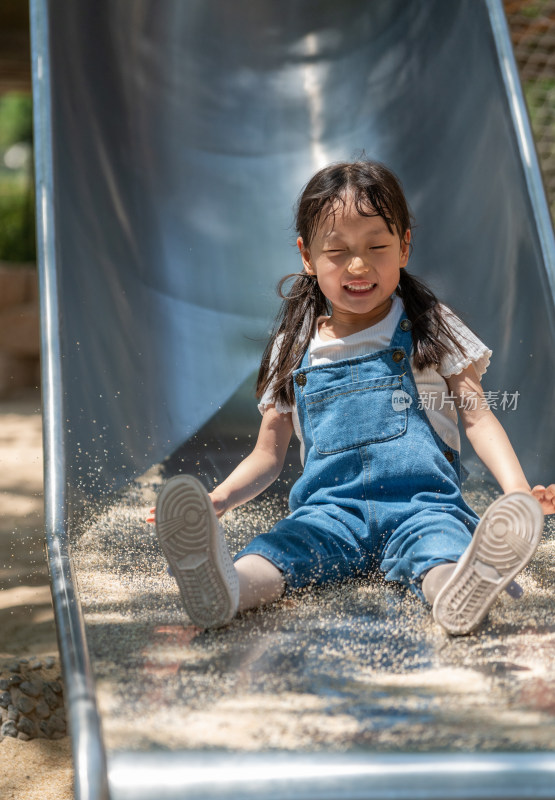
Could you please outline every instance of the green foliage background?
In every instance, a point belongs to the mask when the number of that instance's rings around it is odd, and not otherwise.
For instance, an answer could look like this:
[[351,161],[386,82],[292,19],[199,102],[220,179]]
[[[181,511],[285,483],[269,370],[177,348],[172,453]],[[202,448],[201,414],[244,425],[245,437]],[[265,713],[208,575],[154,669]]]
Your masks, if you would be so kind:
[[32,148],[33,142],[32,100],[30,93],[9,93],[0,97],[0,261],[17,262],[34,262],[36,258],[35,227],[34,182],[33,157],[31,157],[23,168],[15,170],[7,168],[4,161],[5,154],[14,144],[23,144]]

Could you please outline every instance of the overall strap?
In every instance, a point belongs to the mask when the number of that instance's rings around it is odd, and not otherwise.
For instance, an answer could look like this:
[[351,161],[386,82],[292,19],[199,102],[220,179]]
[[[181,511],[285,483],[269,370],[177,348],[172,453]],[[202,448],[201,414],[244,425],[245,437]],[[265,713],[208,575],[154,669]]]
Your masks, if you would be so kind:
[[404,310],[397,324],[389,346],[391,348],[403,348],[409,357],[412,350],[412,335],[411,333],[412,325]]

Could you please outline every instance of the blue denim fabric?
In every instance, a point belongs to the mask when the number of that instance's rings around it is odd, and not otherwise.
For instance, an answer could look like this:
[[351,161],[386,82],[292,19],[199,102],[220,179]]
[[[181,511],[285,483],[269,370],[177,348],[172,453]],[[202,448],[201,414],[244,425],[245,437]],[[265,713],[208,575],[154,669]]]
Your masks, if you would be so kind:
[[291,515],[277,523],[270,532],[256,537],[236,558],[252,553],[262,555],[281,570],[290,589],[365,574],[377,566],[385,573],[386,580],[397,581],[409,587],[424,601],[420,578],[434,565],[457,561],[469,543],[479,518],[462,497],[459,453],[448,446],[436,433],[423,410],[418,408],[418,393],[409,360],[412,346],[411,332],[402,328],[403,314],[388,348],[372,354],[319,366],[309,366],[308,352],[294,375],[296,400],[306,451],[304,472],[292,488],[289,500]]

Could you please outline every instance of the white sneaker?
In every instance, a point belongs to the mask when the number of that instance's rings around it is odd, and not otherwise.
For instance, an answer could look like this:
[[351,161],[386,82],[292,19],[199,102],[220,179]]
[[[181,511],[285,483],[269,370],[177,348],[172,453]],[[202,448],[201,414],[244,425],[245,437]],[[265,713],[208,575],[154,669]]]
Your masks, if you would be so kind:
[[200,482],[194,477],[181,475],[171,479],[164,485],[157,499],[156,512],[156,531],[162,548],[179,587],[185,608],[193,623],[203,628],[218,627],[227,624],[236,614],[239,600],[239,580],[226,544],[224,532],[218,520],[208,494]]
[[459,560],[456,568],[435,599],[433,606],[433,617],[449,633],[455,635],[467,634],[477,627],[485,617],[498,595],[530,561],[540,541],[543,528],[543,512],[540,504],[533,496],[524,492],[516,491],[499,498],[490,505],[477,526],[470,544]]

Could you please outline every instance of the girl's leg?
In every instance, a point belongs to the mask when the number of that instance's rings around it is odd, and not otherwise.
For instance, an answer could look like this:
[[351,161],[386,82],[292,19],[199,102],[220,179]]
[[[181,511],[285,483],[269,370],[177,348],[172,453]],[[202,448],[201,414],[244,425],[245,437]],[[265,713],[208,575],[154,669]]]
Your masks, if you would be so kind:
[[282,572],[264,557],[254,554],[249,554],[240,558],[234,563],[239,579],[239,600],[238,611],[243,611],[277,601],[283,594],[285,590],[285,582]]
[[449,579],[456,567],[456,563],[447,563],[434,566],[426,573],[422,582],[422,590],[427,601],[432,607],[437,595]]
[[[448,564],[444,564],[434,567],[425,574],[422,584],[422,588],[425,598],[432,607],[439,592],[448,581],[453,573],[457,565],[455,562]],[[516,581],[513,581],[504,589],[511,597],[518,598],[522,596],[523,590]]]
[[157,535],[172,574],[178,585],[185,610],[193,623],[203,628],[219,627],[228,623],[236,615],[239,599],[239,579],[228,550],[223,530],[218,520],[209,496],[202,484],[195,477],[179,475],[166,482],[157,498],[155,518]]
[[475,531],[471,542],[449,575],[446,569],[440,574],[441,567],[450,568],[450,564],[433,567],[423,580],[431,576],[427,590],[433,592],[438,583],[443,583],[435,595],[433,603],[434,619],[451,635],[461,635],[469,633],[479,625],[500,593],[509,587],[514,577],[529,563],[540,541],[543,525],[543,514],[541,506],[531,494],[516,491],[500,497],[488,507]]
[[488,507],[472,536],[457,514],[457,509],[445,516],[427,513],[426,509],[399,524],[386,545],[381,565],[387,579],[402,582],[433,606],[434,619],[451,635],[463,635],[473,631],[483,620],[499,594],[505,589],[513,596],[519,596],[521,592],[513,579],[530,561],[540,540],[543,522],[541,507],[532,495],[522,492],[513,492],[501,497]]
[[200,482],[192,476],[177,476],[166,483],[158,497],[155,517],[157,534],[162,548],[181,593],[184,607],[193,623],[204,628],[219,627],[230,622],[237,612],[269,603],[279,598],[284,593],[285,583],[282,574],[272,563],[262,556],[252,554],[238,559],[236,567],[233,563],[225,540],[225,534],[216,516],[210,497]]

